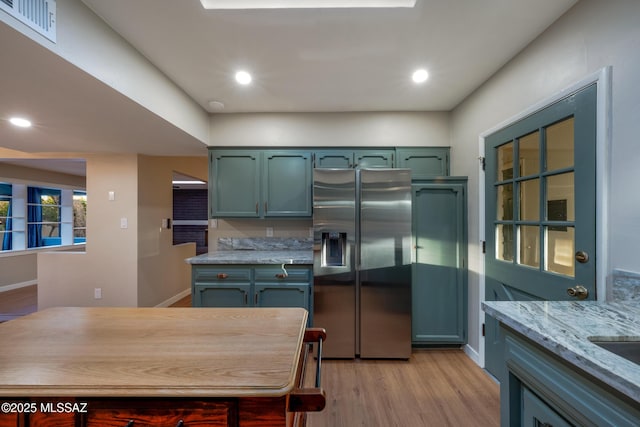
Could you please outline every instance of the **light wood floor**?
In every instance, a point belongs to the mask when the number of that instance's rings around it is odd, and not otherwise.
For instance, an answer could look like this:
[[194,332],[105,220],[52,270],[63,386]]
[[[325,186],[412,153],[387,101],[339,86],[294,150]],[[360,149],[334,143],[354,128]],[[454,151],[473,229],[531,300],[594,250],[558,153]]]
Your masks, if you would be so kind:
[[357,426],[380,427],[407,427],[450,426],[455,427],[478,426],[499,426],[499,385],[459,349],[431,349],[427,350],[415,350],[409,361],[359,360],[325,360],[322,365],[322,385],[327,396],[327,405],[323,412],[308,414],[308,427],[353,427]]
[[25,287],[3,292],[0,292],[0,321],[10,320],[13,318],[32,313],[37,311],[37,286],[35,285]]
[[[459,349],[414,350],[409,361],[385,360],[324,360],[322,366],[322,384],[327,396],[327,406],[322,412],[309,414],[307,427],[412,427],[447,426],[458,427],[477,426],[490,427],[499,425],[499,385]],[[0,315],[23,315],[37,310],[37,290],[36,285],[0,293]],[[191,307],[191,297],[187,296],[171,306],[175,307]],[[313,360],[311,357],[307,381],[314,381]]]

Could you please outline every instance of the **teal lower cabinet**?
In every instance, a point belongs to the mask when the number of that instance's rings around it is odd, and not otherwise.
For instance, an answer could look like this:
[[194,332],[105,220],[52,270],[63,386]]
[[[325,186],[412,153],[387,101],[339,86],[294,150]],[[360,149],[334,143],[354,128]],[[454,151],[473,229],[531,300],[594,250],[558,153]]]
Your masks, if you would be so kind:
[[206,265],[192,264],[192,306],[197,307],[301,307],[309,310],[309,325],[312,325],[312,267],[307,265],[287,265],[284,269],[280,266],[266,265]]
[[467,271],[466,264],[467,252],[466,177],[446,177],[438,179],[412,182],[412,215],[415,253],[412,275],[412,342],[414,346],[427,345],[454,345],[467,343]]
[[542,427],[586,426],[601,427],[637,427],[640,423],[640,409],[637,402],[631,402],[628,397],[622,396],[575,366],[568,363],[522,335],[507,328],[502,327],[505,338],[505,362],[503,366],[505,379],[501,383],[501,427]]

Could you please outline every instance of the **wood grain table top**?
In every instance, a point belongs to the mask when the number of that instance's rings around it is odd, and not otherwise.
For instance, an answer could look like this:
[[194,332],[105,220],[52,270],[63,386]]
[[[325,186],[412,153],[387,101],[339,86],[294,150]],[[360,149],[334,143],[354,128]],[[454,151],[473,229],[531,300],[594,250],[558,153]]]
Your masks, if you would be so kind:
[[295,308],[51,308],[0,325],[0,396],[73,396],[216,397],[283,396],[293,389],[307,319],[307,310]]

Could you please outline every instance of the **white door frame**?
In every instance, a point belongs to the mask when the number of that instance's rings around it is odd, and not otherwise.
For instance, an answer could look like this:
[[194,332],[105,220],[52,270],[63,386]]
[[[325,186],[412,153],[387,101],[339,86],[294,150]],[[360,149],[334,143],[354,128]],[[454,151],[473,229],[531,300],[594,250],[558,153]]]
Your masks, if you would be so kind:
[[[516,115],[493,127],[479,134],[479,158],[485,158],[485,139],[495,132],[539,111],[581,89],[595,83],[597,87],[596,128],[596,257],[596,300],[601,301],[609,299],[606,294],[609,290],[607,281],[610,274],[609,253],[609,207],[611,167],[610,163],[611,127],[611,108],[612,66],[607,66],[593,73],[546,99],[537,103]],[[480,161],[478,172],[479,192],[479,236],[480,242],[485,241],[486,232],[485,227],[485,175]],[[485,298],[485,256],[482,252],[480,243],[478,252],[479,260],[479,287],[480,307]],[[479,310],[479,363],[480,367],[485,367],[485,340],[482,334],[482,328],[484,321],[484,311]]]

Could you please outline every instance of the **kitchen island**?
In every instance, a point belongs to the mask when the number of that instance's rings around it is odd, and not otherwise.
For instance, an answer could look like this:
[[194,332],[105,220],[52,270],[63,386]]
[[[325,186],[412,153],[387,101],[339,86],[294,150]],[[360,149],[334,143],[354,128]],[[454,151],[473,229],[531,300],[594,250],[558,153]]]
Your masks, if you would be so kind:
[[321,410],[324,405],[324,394],[320,388],[301,389],[307,350],[305,342],[322,336],[321,331],[306,331],[307,311],[298,308],[208,309],[174,308],[51,308],[0,325],[0,399],[3,403],[0,426],[185,426],[288,426],[303,422],[305,410]]
[[628,345],[640,341],[640,308],[634,304],[595,302],[566,302],[529,301],[525,302],[485,302],[482,307],[486,313],[498,320],[505,338],[504,380],[501,384],[501,426],[565,425],[598,426],[640,426],[640,365],[602,347],[614,343],[624,342]]

